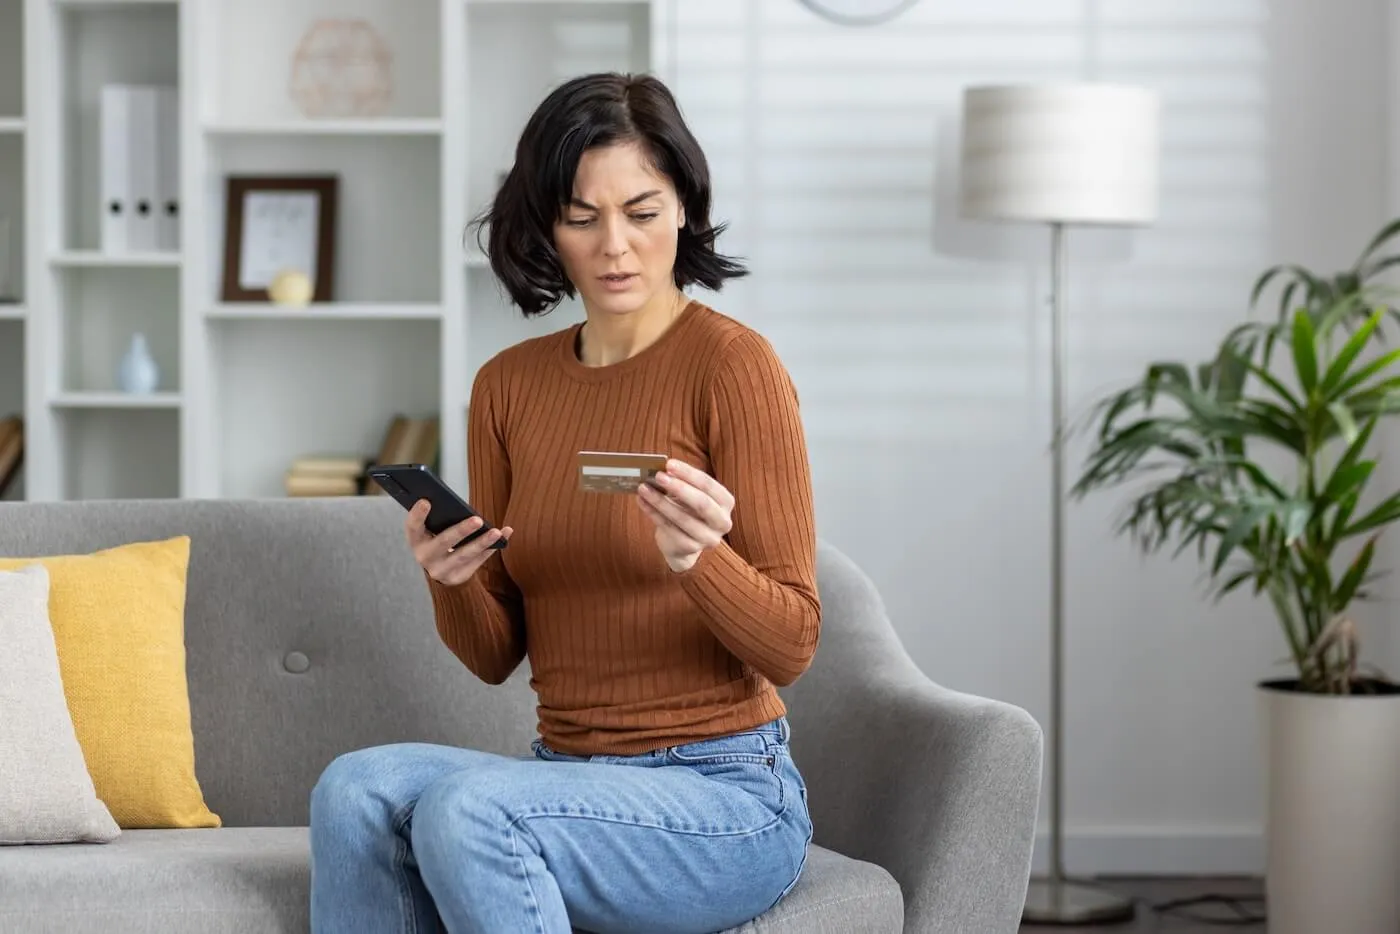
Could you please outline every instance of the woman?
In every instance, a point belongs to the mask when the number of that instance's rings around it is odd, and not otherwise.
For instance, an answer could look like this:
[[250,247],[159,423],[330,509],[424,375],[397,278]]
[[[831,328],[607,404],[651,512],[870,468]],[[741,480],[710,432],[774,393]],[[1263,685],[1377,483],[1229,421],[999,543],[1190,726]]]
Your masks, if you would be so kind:
[[[683,294],[692,282],[714,290],[744,269],[715,252],[707,164],[667,89],[654,78],[593,75],[572,80],[549,95],[522,131],[513,168],[485,216],[492,269],[525,315],[545,314],[566,295],[582,297],[586,322],[506,349],[480,368],[471,391],[468,448],[471,498],[478,511],[501,527],[454,551],[476,519],[434,537],[425,530],[426,502],[409,512],[405,536],[426,576],[441,639],[478,678],[498,685],[528,656],[539,705],[534,755],[518,759],[455,748],[407,743],[352,752],[331,763],[311,796],[312,927],[326,932],[434,930],[438,915],[451,932],[708,932],[739,925],[771,908],[797,882],[811,837],[805,786],[789,755],[787,713],[774,688],[794,681],[813,659],[820,626],[811,481],[793,384],[766,340]],[[667,453],[666,469],[620,494],[583,488],[578,455],[583,452]]]

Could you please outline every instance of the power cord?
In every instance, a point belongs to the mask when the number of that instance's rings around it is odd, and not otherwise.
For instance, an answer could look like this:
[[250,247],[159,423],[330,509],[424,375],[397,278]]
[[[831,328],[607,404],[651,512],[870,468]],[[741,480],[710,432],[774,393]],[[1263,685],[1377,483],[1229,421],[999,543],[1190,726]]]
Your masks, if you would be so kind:
[[[1263,896],[1239,896],[1214,893],[1205,894],[1153,903],[1144,901],[1145,906],[1157,914],[1171,914],[1202,925],[1244,927],[1264,924],[1266,920],[1265,912],[1247,907],[1255,905],[1262,906],[1265,900]],[[1206,905],[1215,906],[1219,913],[1214,912],[1207,914],[1185,910]]]

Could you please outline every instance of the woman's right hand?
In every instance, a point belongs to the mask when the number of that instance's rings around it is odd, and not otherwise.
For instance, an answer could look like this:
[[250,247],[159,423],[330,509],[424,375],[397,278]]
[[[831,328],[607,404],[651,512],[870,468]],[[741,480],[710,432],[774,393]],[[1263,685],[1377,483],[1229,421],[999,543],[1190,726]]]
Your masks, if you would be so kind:
[[406,538],[417,562],[433,579],[447,586],[457,586],[469,580],[494,552],[491,545],[501,538],[509,539],[512,531],[509,527],[494,529],[456,550],[451,547],[481,527],[484,520],[474,517],[434,535],[426,529],[425,523],[430,507],[427,499],[418,501],[408,513],[405,523]]

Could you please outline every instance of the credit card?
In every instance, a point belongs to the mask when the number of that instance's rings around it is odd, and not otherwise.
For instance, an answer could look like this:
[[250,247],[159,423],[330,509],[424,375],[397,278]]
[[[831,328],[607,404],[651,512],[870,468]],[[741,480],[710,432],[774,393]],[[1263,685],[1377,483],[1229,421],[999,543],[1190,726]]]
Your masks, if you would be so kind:
[[651,481],[656,474],[665,470],[668,457],[662,454],[584,451],[577,454],[580,490],[607,493],[634,493],[641,483]]

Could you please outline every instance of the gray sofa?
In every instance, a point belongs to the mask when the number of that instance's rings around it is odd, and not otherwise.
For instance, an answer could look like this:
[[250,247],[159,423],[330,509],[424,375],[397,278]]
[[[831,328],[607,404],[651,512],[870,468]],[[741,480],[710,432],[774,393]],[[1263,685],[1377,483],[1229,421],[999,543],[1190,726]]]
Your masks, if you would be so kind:
[[[451,743],[513,754],[526,753],[536,720],[525,669],[498,688],[479,683],[439,644],[423,579],[402,540],[400,507],[383,497],[327,500],[143,501],[0,505],[0,557],[82,553],[124,543],[188,534],[192,539],[186,616],[189,678],[198,775],[207,800],[226,826],[208,830],[129,830],[110,844],[0,847],[0,930],[12,934],[153,934],[157,932],[292,932],[308,930],[307,797],[321,770],[337,753],[402,739]],[[825,615],[822,641],[812,670],[784,692],[793,728],[792,751],[809,784],[816,839],[803,880],[785,901],[743,930],[757,932],[923,932],[993,934],[1016,931],[1028,881],[1040,786],[1041,732],[1020,708],[943,689],[926,679],[904,654],[869,578],[831,546],[822,544],[819,575]]]

